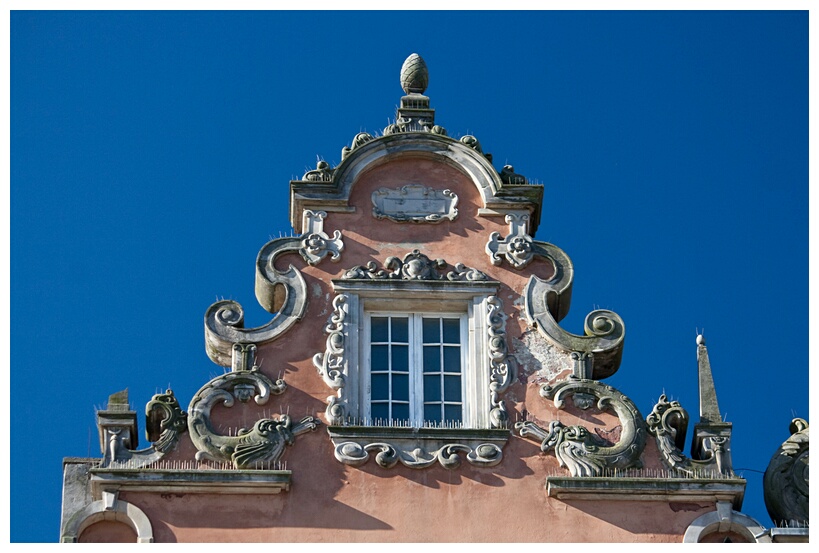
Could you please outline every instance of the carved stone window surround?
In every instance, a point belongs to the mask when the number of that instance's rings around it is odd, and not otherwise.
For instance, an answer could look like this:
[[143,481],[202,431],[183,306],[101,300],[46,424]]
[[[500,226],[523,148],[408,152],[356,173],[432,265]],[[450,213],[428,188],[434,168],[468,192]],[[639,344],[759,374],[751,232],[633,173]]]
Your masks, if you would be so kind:
[[[338,295],[334,301],[336,312],[328,326],[329,337],[327,351],[317,355],[314,361],[325,382],[338,393],[328,398],[327,418],[332,427],[327,429],[336,448],[336,458],[343,463],[356,466],[366,462],[371,451],[378,451],[376,462],[387,469],[399,462],[411,468],[422,468],[438,462],[449,469],[460,465],[458,453],[465,453],[467,461],[478,466],[492,466],[501,461],[501,449],[511,434],[509,430],[490,428],[505,425],[503,402],[496,396],[509,384],[508,371],[505,364],[505,348],[497,345],[505,339],[497,319],[499,282],[486,280],[473,281],[372,279],[334,279],[332,283]],[[364,323],[367,313],[379,311],[440,314],[462,313],[467,315],[466,369],[464,369],[464,428],[427,428],[359,426],[366,399],[366,374],[361,369],[368,345]]]

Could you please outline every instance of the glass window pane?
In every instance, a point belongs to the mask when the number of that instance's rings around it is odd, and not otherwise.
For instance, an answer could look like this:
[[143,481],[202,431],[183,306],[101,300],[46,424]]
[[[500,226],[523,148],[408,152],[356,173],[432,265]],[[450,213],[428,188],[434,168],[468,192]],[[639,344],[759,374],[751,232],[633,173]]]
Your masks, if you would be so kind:
[[424,383],[423,398],[424,402],[441,402],[441,383],[439,375],[424,375]]
[[388,360],[388,350],[389,346],[385,345],[371,345],[371,371],[385,371],[389,369]]
[[462,409],[460,405],[445,405],[444,408],[445,419],[448,421],[453,421],[460,422],[462,419]]
[[385,400],[389,399],[388,378],[389,374],[371,374],[371,400]]
[[450,402],[461,402],[461,381],[460,376],[447,376],[444,377],[444,393],[445,401]]
[[451,344],[460,344],[460,319],[443,319],[443,342]]
[[459,373],[461,372],[460,361],[460,347],[454,346],[444,346],[444,372]]
[[371,342],[388,342],[388,318],[384,317],[371,317]]
[[423,328],[423,343],[440,343],[440,319],[436,318],[423,318],[422,324]]
[[423,371],[426,373],[435,373],[441,371],[440,362],[440,346],[423,346]]
[[409,401],[409,374],[392,374],[392,399],[399,401]]
[[392,406],[392,417],[395,422],[399,422],[403,421],[405,422],[409,421],[409,403],[394,403]]
[[404,317],[392,317],[392,331],[391,342],[408,342],[408,318]]
[[424,405],[424,420],[427,422],[442,422],[441,404],[433,404],[431,405]]
[[385,422],[388,417],[388,403],[372,403],[371,406],[371,418],[373,422],[380,419],[380,424],[385,424]]
[[409,370],[408,351],[408,346],[404,345],[398,345],[400,346],[392,345],[392,371],[401,371],[406,372]]

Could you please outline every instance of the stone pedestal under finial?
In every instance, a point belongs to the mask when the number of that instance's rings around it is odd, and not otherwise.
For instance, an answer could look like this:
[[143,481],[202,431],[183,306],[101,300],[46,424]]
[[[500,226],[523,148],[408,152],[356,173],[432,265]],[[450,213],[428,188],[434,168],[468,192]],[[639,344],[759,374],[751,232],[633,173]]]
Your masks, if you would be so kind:
[[397,111],[395,123],[390,130],[396,132],[431,131],[434,125],[434,110],[430,108],[429,97],[423,95],[429,83],[429,73],[425,62],[420,55],[413,53],[403,63],[400,74],[400,84],[406,95],[401,98],[400,106]]

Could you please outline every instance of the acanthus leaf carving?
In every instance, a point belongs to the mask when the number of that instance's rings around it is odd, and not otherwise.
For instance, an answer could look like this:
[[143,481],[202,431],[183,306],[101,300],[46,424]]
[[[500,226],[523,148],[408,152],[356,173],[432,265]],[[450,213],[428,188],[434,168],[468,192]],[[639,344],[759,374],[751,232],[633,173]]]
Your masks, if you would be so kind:
[[612,446],[607,446],[585,427],[579,425],[566,426],[558,421],[551,421],[547,431],[532,421],[517,422],[515,426],[521,436],[541,441],[541,450],[545,452],[554,449],[561,466],[568,469],[572,476],[601,476],[607,470],[641,467],[640,457],[645,446],[646,436],[646,426],[639,411],[630,399],[612,387],[596,381],[572,376],[552,386],[547,384],[541,387],[540,394],[547,399],[552,399],[555,407],[562,410],[565,406],[565,399],[576,394],[581,395],[581,401],[575,406],[591,408],[586,396],[592,396],[597,399],[596,406],[599,411],[611,410],[617,415],[622,428],[620,440]]

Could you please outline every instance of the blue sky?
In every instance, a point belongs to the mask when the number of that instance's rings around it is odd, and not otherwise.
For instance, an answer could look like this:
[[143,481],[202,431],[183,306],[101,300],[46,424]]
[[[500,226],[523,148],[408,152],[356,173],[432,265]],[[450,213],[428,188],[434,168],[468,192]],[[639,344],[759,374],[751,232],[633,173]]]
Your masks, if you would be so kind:
[[11,418],[11,541],[57,541],[63,456],[100,456],[93,410],[126,386],[138,412],[155,392],[171,386],[184,406],[200,386],[221,371],[204,353],[204,310],[219,297],[234,298],[244,306],[249,327],[270,320],[253,296],[254,261],[260,247],[273,236],[288,232],[288,181],[315,167],[317,155],[335,165],[356,132],[382,130],[400,99],[399,69],[406,56],[417,51],[427,61],[435,119],[453,136],[474,134],[499,168],[506,164],[545,186],[544,210],[536,238],[557,244],[572,258],[576,271],[571,312],[561,325],[580,335],[585,315],[596,307],[613,309],[626,321],[626,344],[621,369],[607,381],[629,396],[646,416],[662,392],[679,401],[697,421],[696,332],[704,328],[722,413],[734,424],[733,464],[748,481],[743,512],[770,526],[761,491],[762,474],[794,416],[808,417],[808,14],[799,12],[11,12]]

